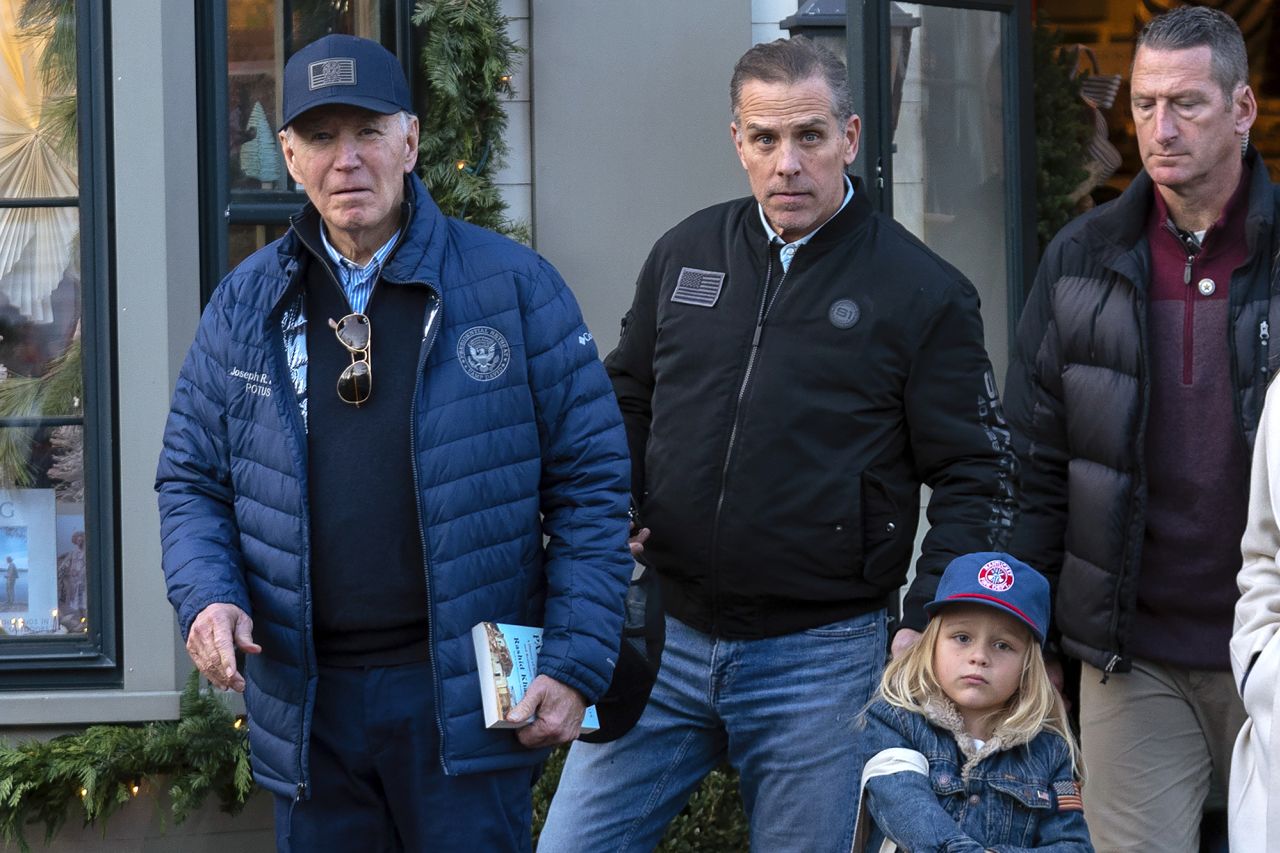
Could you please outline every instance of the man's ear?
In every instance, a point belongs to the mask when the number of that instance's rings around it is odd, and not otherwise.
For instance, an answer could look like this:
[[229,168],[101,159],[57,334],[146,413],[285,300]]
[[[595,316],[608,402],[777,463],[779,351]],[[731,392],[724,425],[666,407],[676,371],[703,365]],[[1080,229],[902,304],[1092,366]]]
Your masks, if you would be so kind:
[[856,156],[859,149],[860,137],[860,118],[856,113],[851,115],[846,124],[844,134],[848,147],[844,155],[844,162],[846,166],[852,164]]
[[405,173],[409,173],[413,171],[416,165],[418,154],[420,130],[419,118],[410,114],[408,128],[406,134],[406,145],[404,169]]
[[1256,99],[1250,86],[1245,85],[1234,100],[1233,107],[1235,122],[1235,129],[1237,133],[1242,135],[1247,134],[1257,117],[1258,109]]
[[741,164],[745,170],[747,165],[744,155],[743,148],[743,140],[740,131],[735,121],[730,123],[730,130],[731,136]]
[[303,183],[296,166],[296,151],[292,143],[292,138],[287,129],[283,129],[278,132],[278,138],[281,148],[282,155],[287,169],[294,181],[300,185]]

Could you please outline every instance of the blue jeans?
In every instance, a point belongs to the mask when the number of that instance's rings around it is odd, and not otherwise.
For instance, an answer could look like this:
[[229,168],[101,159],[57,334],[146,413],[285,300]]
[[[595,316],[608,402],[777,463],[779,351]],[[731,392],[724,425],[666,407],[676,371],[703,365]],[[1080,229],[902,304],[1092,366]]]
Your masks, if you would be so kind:
[[851,848],[863,756],[855,741],[854,723],[878,685],[886,656],[886,613],[882,610],[791,635],[755,640],[725,640],[703,634],[668,616],[662,665],[649,703],[633,730],[610,744],[573,744],[539,843],[539,853],[583,853],[654,850],[671,819],[679,812],[705,775],[726,759],[739,771],[743,800],[750,822],[752,849],[769,853],[847,851]]
[[446,777],[440,765],[440,750],[430,664],[424,662],[382,667],[320,667],[310,746],[311,797],[294,803],[289,797],[275,797],[276,836],[278,853],[311,853],[315,851],[361,851],[365,853],[400,853],[404,851],[507,851],[517,853],[531,849],[531,768]]

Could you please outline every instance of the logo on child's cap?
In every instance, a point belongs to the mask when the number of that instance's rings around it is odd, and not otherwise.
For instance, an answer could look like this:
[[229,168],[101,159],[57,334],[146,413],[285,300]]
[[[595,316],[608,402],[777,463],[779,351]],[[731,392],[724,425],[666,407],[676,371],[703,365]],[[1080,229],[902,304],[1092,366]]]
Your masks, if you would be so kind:
[[1040,643],[1044,644],[1050,611],[1049,583],[1039,572],[1008,554],[997,552],[982,552],[963,555],[952,560],[942,575],[934,599],[925,606],[926,613],[932,618],[941,607],[952,604],[970,604],[995,608],[1013,615],[1029,628]]
[[987,589],[998,592],[1006,591],[1012,587],[1014,582],[1014,576],[1012,568],[1004,560],[996,559],[985,563],[978,571],[978,582]]

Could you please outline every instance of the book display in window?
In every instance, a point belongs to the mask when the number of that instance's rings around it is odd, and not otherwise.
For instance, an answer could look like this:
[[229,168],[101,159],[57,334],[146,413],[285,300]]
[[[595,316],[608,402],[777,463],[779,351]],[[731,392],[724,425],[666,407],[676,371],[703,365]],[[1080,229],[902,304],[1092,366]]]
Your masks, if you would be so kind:
[[0,489],[0,578],[3,582],[0,598],[0,622],[7,634],[19,636],[29,633],[49,633],[58,631],[58,601],[55,500],[53,489]]

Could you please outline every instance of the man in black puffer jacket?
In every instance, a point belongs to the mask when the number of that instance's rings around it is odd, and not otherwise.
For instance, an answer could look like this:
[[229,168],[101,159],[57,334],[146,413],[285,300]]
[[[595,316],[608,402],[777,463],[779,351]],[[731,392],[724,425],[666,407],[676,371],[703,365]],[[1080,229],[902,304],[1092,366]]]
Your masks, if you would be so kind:
[[541,853],[651,850],[703,775],[726,758],[739,770],[754,849],[776,853],[850,850],[854,815],[849,803],[865,761],[853,723],[877,686],[886,653],[886,611],[908,575],[923,482],[932,487],[928,530],[895,645],[915,635],[943,568],[957,554],[1000,549],[1013,520],[1015,465],[983,341],[977,294],[970,283],[891,219],[874,211],[863,186],[844,177],[857,149],[859,121],[849,108],[846,72],[839,58],[799,38],[755,46],[739,61],[731,88],[734,138],[754,195],[696,212],[657,241],[642,271],[618,348],[605,360],[628,428],[636,505],[651,534],[644,553],[661,580],[667,642],[653,695],[635,728],[614,743],[574,745],[539,845]]
[[1244,716],[1231,677],[1228,649],[1247,502],[1250,452],[1269,374],[1269,339],[1280,303],[1273,299],[1277,199],[1260,156],[1247,143],[1255,111],[1240,31],[1224,13],[1188,6],[1155,19],[1141,35],[1132,73],[1132,105],[1144,170],[1120,198],[1074,221],[1058,235],[1046,252],[1019,326],[1016,353],[1006,384],[1009,417],[1022,467],[1022,512],[1012,551],[1056,580],[1055,616],[1059,648],[1083,662],[1080,705],[1083,749],[1089,780],[1084,807],[1098,850],[1196,850],[1200,816],[1209,792],[1225,785],[1232,742]]

